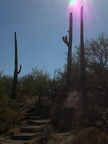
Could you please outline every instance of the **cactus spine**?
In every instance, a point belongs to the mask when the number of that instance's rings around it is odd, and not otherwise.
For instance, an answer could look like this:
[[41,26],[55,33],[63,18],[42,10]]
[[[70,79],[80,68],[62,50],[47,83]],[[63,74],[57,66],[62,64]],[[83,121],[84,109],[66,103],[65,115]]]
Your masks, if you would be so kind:
[[67,62],[67,86],[68,90],[70,90],[72,86],[72,78],[71,80],[72,74],[72,39],[73,25],[73,16],[71,11],[69,19],[69,32],[68,30],[69,34],[69,41],[67,37],[68,36],[62,37],[63,42],[67,45],[68,49]]
[[13,99],[17,98],[16,97],[16,95],[17,85],[18,75],[21,71],[21,64],[18,72],[18,59],[17,46],[17,41],[16,32],[14,32],[15,48],[15,59],[14,63],[15,63],[14,67],[14,71],[13,84],[12,98]]

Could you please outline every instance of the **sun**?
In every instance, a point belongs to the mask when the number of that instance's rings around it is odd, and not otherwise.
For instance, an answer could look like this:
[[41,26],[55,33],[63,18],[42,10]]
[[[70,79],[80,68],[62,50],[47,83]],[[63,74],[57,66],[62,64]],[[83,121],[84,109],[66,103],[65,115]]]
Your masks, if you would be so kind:
[[68,12],[70,12],[75,9],[77,8],[77,0],[68,0]]
[[75,0],[69,0],[69,4],[72,5],[76,4],[75,3]]

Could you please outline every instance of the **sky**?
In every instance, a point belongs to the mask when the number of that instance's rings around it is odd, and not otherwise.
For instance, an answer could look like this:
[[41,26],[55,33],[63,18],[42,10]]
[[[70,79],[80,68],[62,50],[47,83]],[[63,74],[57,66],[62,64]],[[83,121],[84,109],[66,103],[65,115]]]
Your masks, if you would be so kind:
[[14,69],[14,31],[17,35],[18,47],[18,68],[21,63],[22,67],[22,70],[19,76],[22,76],[32,72],[32,68],[38,67],[40,69],[46,69],[51,76],[53,76],[55,69],[61,68],[62,70],[66,60],[67,46],[63,43],[62,38],[63,36],[68,35],[67,30],[68,32],[69,26],[69,14],[72,10],[73,14],[74,25],[73,28],[73,53],[75,50],[75,46],[79,45],[80,39],[79,35],[80,29],[80,17],[79,12],[82,5],[84,9],[84,38],[87,39],[96,38],[99,34],[103,32],[108,36],[108,0],[76,0],[76,3],[70,6],[70,0],[13,0],[0,0],[0,71],[4,70],[4,74],[9,75],[13,75]]

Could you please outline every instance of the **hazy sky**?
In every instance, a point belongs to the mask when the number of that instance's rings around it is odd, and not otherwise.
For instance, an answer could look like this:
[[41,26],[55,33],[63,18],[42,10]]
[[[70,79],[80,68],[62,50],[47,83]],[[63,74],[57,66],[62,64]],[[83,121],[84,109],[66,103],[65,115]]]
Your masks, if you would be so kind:
[[78,45],[79,41],[79,11],[82,4],[84,7],[84,13],[85,39],[88,39],[97,37],[101,32],[105,32],[106,35],[108,35],[108,0],[76,0],[77,4],[70,8],[69,5],[69,0],[0,0],[0,71],[4,70],[4,74],[13,75],[14,67],[14,32],[16,31],[17,35],[18,45],[19,65],[22,64],[22,71],[20,75],[24,75],[31,72],[32,68],[36,67],[43,68],[45,67],[50,74],[53,75],[55,69],[59,68],[63,68],[64,63],[66,63],[66,55],[67,49],[66,45],[62,42],[62,36],[69,34],[67,33],[69,22],[69,11],[73,11],[74,19],[74,23],[73,46],[73,50],[75,49],[75,45]]

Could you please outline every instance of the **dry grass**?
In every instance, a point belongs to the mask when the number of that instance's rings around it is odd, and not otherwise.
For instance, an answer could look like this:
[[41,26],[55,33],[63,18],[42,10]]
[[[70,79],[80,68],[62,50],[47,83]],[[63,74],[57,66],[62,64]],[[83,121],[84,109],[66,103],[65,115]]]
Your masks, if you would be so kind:
[[95,131],[95,129],[91,127],[92,128],[87,128],[83,129],[76,135],[74,135],[73,141],[74,143],[78,143],[78,142],[82,144],[100,144],[98,143],[103,144],[107,144],[108,142],[108,135],[105,133],[101,131],[96,129]]
[[47,144],[108,144],[108,136],[107,134],[102,132],[98,130],[94,131],[93,128],[85,128],[87,129],[82,129],[79,133],[75,135],[72,131],[67,133],[52,133],[49,137]]
[[7,108],[3,114],[2,116],[0,128],[2,133],[4,134],[9,132],[11,129],[11,133],[13,129],[13,132],[17,130],[15,130],[16,128],[17,127],[20,125],[20,121],[24,118],[25,114],[25,112],[24,111],[20,109],[21,110],[15,109],[13,109]]
[[73,139],[73,135],[69,132],[70,133],[53,133],[50,137],[48,141],[48,144],[72,144]]

